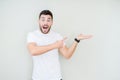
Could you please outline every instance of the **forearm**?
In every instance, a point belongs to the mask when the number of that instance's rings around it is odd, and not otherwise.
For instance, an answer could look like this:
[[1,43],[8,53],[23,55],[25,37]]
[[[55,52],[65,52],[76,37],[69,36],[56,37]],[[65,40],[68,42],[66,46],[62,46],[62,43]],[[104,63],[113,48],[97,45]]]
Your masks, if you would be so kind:
[[78,44],[75,40],[72,45],[68,48],[65,46],[64,47],[59,49],[61,54],[66,58],[69,59],[73,54],[76,49],[76,48]]
[[43,46],[37,46],[31,47],[30,52],[33,56],[35,56],[43,54],[47,52],[56,48],[56,46],[53,42],[53,44],[51,44]]
[[73,54],[75,51],[78,44],[75,40],[73,43],[68,49],[66,54],[69,59]]
[[80,41],[81,40],[88,39],[92,37],[92,35],[85,35],[81,34],[76,37],[78,38],[75,38],[75,40],[72,45],[68,48],[65,46],[59,49],[61,54],[66,58],[68,58],[69,59],[73,54],[77,46]]
[[73,56],[72,55],[76,49],[76,48],[78,44],[78,43],[74,41],[72,45],[69,47],[68,52],[69,56]]
[[57,41],[54,43],[48,45],[42,46],[37,46],[37,44],[35,43],[29,43],[28,45],[28,49],[33,56],[40,55],[54,49],[57,49],[63,47],[63,40],[58,40],[60,41]]

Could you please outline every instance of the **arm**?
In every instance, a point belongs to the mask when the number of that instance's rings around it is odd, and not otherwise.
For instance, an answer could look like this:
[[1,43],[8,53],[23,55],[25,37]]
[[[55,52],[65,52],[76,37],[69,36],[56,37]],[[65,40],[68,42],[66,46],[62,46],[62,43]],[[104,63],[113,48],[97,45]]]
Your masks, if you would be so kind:
[[33,42],[29,43],[28,44],[27,46],[29,51],[31,54],[31,55],[35,56],[40,55],[44,53],[57,48],[61,48],[63,45],[63,41],[61,40],[62,41],[58,41],[52,44],[47,45],[43,46],[37,46],[37,44]]
[[[68,48],[64,45],[63,47],[59,48],[60,53],[66,58],[69,59],[73,54],[76,49],[76,48],[78,44],[78,42],[74,41],[72,45]],[[88,39],[92,37],[91,35],[85,35],[82,34],[78,35],[77,39],[79,40]]]
[[66,58],[69,59],[73,54],[78,44],[78,43],[74,41],[72,45],[68,48],[68,47],[64,45],[63,47],[59,49],[60,53]]

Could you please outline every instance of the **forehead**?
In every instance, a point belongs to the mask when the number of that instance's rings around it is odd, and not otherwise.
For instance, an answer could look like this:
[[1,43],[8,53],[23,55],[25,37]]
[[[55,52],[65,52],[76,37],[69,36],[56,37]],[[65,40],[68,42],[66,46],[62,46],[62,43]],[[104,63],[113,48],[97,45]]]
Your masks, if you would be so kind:
[[41,15],[40,19],[44,19],[44,18],[48,19],[52,19],[53,18],[49,15],[43,15],[45,14]]

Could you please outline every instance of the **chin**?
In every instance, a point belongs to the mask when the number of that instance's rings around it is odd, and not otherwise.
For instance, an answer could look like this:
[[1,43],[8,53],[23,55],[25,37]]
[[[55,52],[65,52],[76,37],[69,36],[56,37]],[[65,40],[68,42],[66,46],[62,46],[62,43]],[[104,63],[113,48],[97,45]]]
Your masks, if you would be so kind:
[[51,28],[47,29],[49,30],[45,30],[41,28],[40,29],[43,34],[48,34],[49,33]]
[[43,34],[47,34],[49,32],[43,32]]
[[40,31],[44,34],[50,33],[49,32],[49,31]]

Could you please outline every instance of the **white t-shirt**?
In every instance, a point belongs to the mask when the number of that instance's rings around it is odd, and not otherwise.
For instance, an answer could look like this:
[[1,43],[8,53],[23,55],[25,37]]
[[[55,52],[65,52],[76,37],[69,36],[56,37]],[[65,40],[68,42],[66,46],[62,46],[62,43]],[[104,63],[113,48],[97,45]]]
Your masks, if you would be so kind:
[[[58,49],[54,49],[50,51],[42,54],[41,55],[33,56],[32,55],[33,59],[33,70],[32,79],[35,80],[60,80],[62,78],[61,73],[60,67],[59,56]],[[29,33],[27,39],[27,43],[34,42],[39,46],[42,46],[54,43],[55,42],[58,40],[61,40],[62,38],[63,37],[59,34],[52,31],[51,31],[47,34],[40,33],[42,32],[39,30],[35,30],[37,31],[31,32]]]

